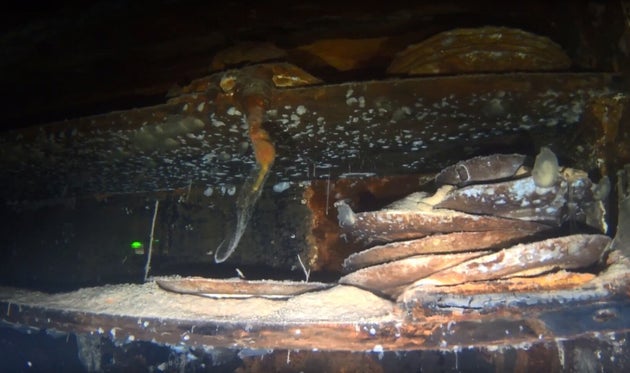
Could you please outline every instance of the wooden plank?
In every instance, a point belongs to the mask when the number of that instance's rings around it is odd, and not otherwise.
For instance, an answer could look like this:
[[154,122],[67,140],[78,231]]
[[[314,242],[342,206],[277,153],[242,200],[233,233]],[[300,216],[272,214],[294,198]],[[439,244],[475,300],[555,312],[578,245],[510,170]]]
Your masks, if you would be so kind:
[[[401,351],[413,349],[457,349],[461,346],[492,347],[575,338],[586,333],[621,333],[630,330],[629,305],[628,298],[615,298],[615,293],[627,291],[627,282],[610,287],[611,282],[599,282],[599,293],[589,298],[587,288],[556,293],[544,292],[538,302],[498,306],[491,312],[461,312],[457,305],[445,308],[420,307],[418,303],[396,304],[359,289],[340,285],[327,290],[299,295],[286,301],[255,298],[243,299],[214,299],[163,291],[153,282],[140,285],[115,285],[82,289],[71,293],[48,294],[6,287],[0,288],[0,320],[7,325],[22,325],[56,331],[100,335],[120,342],[149,341],[187,347],[210,346],[243,349],[313,349],[342,351],[391,350]],[[569,328],[562,315],[570,314],[573,321]],[[600,322],[594,315],[603,315]]]
[[[397,79],[272,90],[267,113],[267,128],[276,144],[278,156],[269,183],[309,180],[313,166],[327,166],[333,178],[349,171],[391,175],[434,171],[477,153],[481,148],[503,144],[518,144],[520,137],[527,133],[528,141],[556,137],[559,130],[570,130],[579,124],[591,100],[613,92],[614,74],[534,73]],[[193,182],[219,188],[231,188],[241,184],[253,164],[238,98],[219,89],[220,73],[209,78],[204,90],[177,97],[162,105],[100,115],[4,133],[0,137],[0,193],[8,203],[29,199],[56,198],[99,193],[124,193],[182,188]]]

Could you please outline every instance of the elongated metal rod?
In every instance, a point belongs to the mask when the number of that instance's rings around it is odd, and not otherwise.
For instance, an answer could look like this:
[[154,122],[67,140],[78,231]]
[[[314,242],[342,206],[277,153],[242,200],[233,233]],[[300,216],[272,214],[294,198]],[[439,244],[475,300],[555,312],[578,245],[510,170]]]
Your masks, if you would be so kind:
[[150,233],[149,242],[149,246],[147,256],[147,260],[145,265],[144,274],[144,282],[147,282],[148,275],[150,268],[152,253],[154,239],[154,235],[156,222],[159,206],[159,200],[155,201],[154,211],[151,228]]
[[275,159],[276,152],[269,135],[262,127],[265,109],[265,103],[264,90],[259,92],[255,89],[265,85],[253,84],[246,88],[255,90],[247,92],[242,102],[246,114],[246,118],[249,128],[249,136],[256,160],[256,164],[242,186],[236,201],[237,213],[236,225],[227,244],[223,241],[216,250],[214,258],[216,263],[220,263],[228,259],[237,247],[251,217],[256,203],[262,192],[262,188],[269,174],[270,169]]

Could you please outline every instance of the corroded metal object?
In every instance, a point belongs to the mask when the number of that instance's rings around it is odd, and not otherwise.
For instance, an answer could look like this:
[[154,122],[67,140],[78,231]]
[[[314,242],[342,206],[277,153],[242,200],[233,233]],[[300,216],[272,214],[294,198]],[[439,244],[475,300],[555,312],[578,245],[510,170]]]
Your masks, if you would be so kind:
[[535,221],[557,225],[563,221],[563,208],[566,204],[566,196],[568,189],[566,181],[545,188],[537,186],[532,177],[492,184],[485,184],[470,186],[455,190],[450,193],[440,202],[435,207],[449,209],[475,214],[494,215],[508,218]]
[[270,170],[276,158],[276,150],[267,131],[262,127],[270,90],[269,71],[261,68],[256,75],[243,76],[226,73],[220,84],[222,89],[227,92],[237,91],[240,107],[245,113],[245,119],[248,126],[248,134],[256,162],[254,167],[241,187],[236,203],[236,223],[228,241],[224,240],[216,249],[214,255],[215,262],[220,263],[228,259],[237,247],[249,221],[256,203],[262,192],[263,186],[269,175]]
[[630,260],[620,251],[608,246],[611,250],[606,253],[605,269],[596,274],[591,273],[559,271],[533,277],[516,277],[507,279],[473,282],[450,286],[436,286],[427,284],[407,287],[397,300],[409,310],[444,309],[464,309],[489,311],[508,308],[521,309],[528,307],[552,307],[557,304],[563,307],[580,304],[599,303],[621,298],[627,300],[630,283]]
[[[368,289],[395,299],[428,287],[434,291],[440,286],[451,286],[469,283],[538,276],[563,270],[585,269],[598,262],[610,245],[610,238],[603,235],[574,234],[567,236],[537,240],[537,234],[571,220],[588,224],[602,232],[606,231],[604,206],[601,200],[607,185],[604,178],[601,186],[592,183],[585,172],[568,168],[560,169],[556,156],[548,148],[543,148],[536,160],[531,176],[515,174],[525,157],[512,155],[479,157],[460,162],[443,170],[436,179],[462,185],[474,180],[470,175],[480,175],[479,180],[495,181],[511,175],[519,179],[456,187],[443,185],[432,197],[422,193],[415,193],[378,211],[355,213],[342,201],[337,202],[339,223],[346,235],[368,244],[376,242],[386,243],[352,255],[344,261],[345,270],[350,272],[339,281]],[[523,281],[507,286],[527,288]],[[462,251],[475,257],[461,260]],[[498,169],[497,178],[492,177],[492,169]],[[502,250],[494,251],[478,251],[485,249]]]
[[[329,172],[332,179],[348,171],[369,168],[376,176],[415,173],[442,168],[474,153],[478,148],[495,144],[515,144],[523,132],[531,132],[542,138],[556,136],[560,132],[574,129],[581,123],[590,102],[599,97],[617,92],[614,86],[615,74],[506,74],[396,79],[390,80],[304,86],[317,82],[283,63],[245,67],[239,72],[247,77],[267,68],[273,81],[265,114],[269,125],[265,127],[276,145],[278,153],[269,177],[276,180],[296,182],[310,179],[314,166],[331,165]],[[243,183],[254,160],[247,148],[248,132],[243,126],[244,113],[237,93],[224,90],[221,85],[224,72],[193,82],[165,104],[55,123],[38,127],[3,133],[0,137],[0,193],[8,204],[45,199],[70,198],[105,193],[131,193],[186,188],[190,183],[228,189]],[[289,84],[292,88],[277,88]]]
[[420,254],[433,254],[463,252],[501,248],[525,239],[533,234],[532,230],[516,228],[518,229],[502,229],[486,231],[462,232],[457,232],[442,234],[435,234],[417,239],[393,242],[382,245],[375,246],[348,256],[343,263],[344,271],[348,272],[369,266],[388,262]]
[[[572,244],[606,244],[600,270],[573,272],[562,270],[538,276],[489,279],[446,286],[428,285],[406,287],[394,302],[353,286],[336,285],[324,290],[304,293],[282,301],[254,297],[241,299],[205,298],[159,290],[154,282],[141,285],[112,285],[60,294],[47,294],[19,289],[0,287],[0,317],[5,324],[18,327],[22,325],[49,330],[102,335],[119,342],[152,341],[186,347],[222,346],[240,349],[332,349],[346,351],[396,351],[437,349],[460,351],[462,346],[490,349],[527,344],[548,343],[559,346],[558,341],[585,335],[611,336],[629,331],[630,260],[625,232],[630,231],[630,197],[626,174],[620,174],[619,233],[609,246],[607,237],[599,235],[579,235],[556,238],[541,243],[555,254],[566,252],[580,256],[576,246],[569,250]],[[211,292],[193,282],[184,284],[186,293]],[[229,282],[223,281],[231,293],[239,292]],[[544,256],[545,252],[535,253],[534,243],[529,254]],[[586,254],[593,259],[596,252]]]
[[523,232],[528,232],[530,235],[551,228],[547,225],[535,222],[525,221],[485,215],[476,215],[445,209],[414,210],[407,208],[388,208],[377,211],[354,213],[344,201],[338,201],[336,205],[339,213],[339,222],[344,234],[354,240],[366,244],[384,243],[388,242],[421,238],[432,234],[456,232],[473,232],[503,230],[511,231],[518,236],[522,236]]
[[451,74],[467,72],[564,70],[570,67],[571,61],[559,45],[545,37],[536,35],[519,29],[499,27],[482,27],[457,29],[440,33],[420,43],[410,46],[405,50],[397,55],[388,68],[388,73],[395,74],[423,75],[436,74]]
[[435,181],[437,185],[449,184],[463,186],[468,184],[484,182],[509,178],[515,175],[524,162],[526,157],[520,154],[495,154],[495,155],[475,157],[467,160],[458,162],[454,165],[446,167],[436,176]]
[[312,291],[323,290],[331,287],[334,285],[329,283],[283,281],[262,280],[258,281],[244,280],[238,278],[232,279],[213,279],[197,277],[178,278],[166,277],[155,278],[156,283],[163,289],[177,293],[199,295],[211,298],[244,298],[257,297],[273,299],[286,299],[301,294]]
[[340,278],[339,283],[347,285],[352,285],[396,298],[398,294],[399,288],[411,284],[414,278],[419,279],[440,271],[489,253],[490,252],[478,251],[476,252],[457,253],[438,255],[421,255],[413,256],[383,264],[372,266],[355,271]]
[[559,225],[567,221],[574,221],[589,225],[603,233],[607,231],[603,201],[607,196],[605,178],[601,187],[593,184],[586,172],[569,168],[560,169],[556,156],[548,148],[543,148],[537,157],[530,177],[490,184],[473,185],[451,191],[434,207],[445,208],[475,214],[492,215],[515,219],[535,221],[553,225]]
[[[576,269],[587,268],[598,261],[610,244],[610,238],[603,235],[583,235],[579,234],[516,245],[493,253],[486,251],[476,251],[465,253],[431,254],[417,255],[359,269],[341,278],[340,283],[354,285],[395,299],[405,292],[422,291],[439,291],[438,286],[449,286],[481,281],[537,276],[546,273],[566,269]],[[510,288],[514,291],[523,281]],[[482,292],[483,287],[477,287]]]
[[526,244],[520,244],[497,252],[464,262],[416,281],[415,286],[430,285],[454,285],[462,283],[513,277],[533,276],[559,269],[573,269],[586,268],[598,261],[610,243],[610,237],[602,235],[588,235],[579,234],[549,239]]

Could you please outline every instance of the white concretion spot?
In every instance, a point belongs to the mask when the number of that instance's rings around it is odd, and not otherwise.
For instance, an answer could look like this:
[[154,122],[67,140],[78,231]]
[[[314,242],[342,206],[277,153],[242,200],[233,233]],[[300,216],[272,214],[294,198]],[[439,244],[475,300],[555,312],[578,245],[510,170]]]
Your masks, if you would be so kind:
[[217,120],[213,118],[212,117],[211,122],[214,125],[212,126],[219,127],[226,126],[226,125],[223,121]]
[[233,107],[228,108],[227,113],[228,115],[233,116],[241,116],[242,114],[239,110],[232,106]]
[[290,188],[290,182],[286,181],[285,181],[277,183],[273,187],[273,191],[277,193],[280,193]]

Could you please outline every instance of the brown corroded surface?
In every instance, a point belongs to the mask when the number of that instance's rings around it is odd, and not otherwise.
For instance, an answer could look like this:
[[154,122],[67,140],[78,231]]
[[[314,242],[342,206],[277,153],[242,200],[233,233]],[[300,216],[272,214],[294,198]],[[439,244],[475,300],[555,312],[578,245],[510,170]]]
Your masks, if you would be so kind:
[[[425,317],[427,309],[435,310],[454,309],[461,308],[475,310],[497,311],[509,307],[524,307],[562,304],[569,299],[576,299],[587,302],[598,299],[612,289],[623,289],[630,279],[628,272],[629,260],[619,251],[613,251],[608,256],[607,267],[591,279],[583,274],[566,274],[568,283],[563,280],[565,273],[561,271],[554,274],[550,274],[528,279],[517,278],[497,281],[484,281],[444,287],[422,284],[418,286],[410,286],[399,296],[398,301],[421,318]],[[629,293],[625,290],[619,290],[619,300],[626,301]],[[483,288],[487,284],[487,289],[472,295],[471,290]],[[505,291],[510,288],[523,290],[514,292]],[[557,283],[549,283],[555,279],[559,279]]]
[[347,174],[343,177],[335,179],[330,177],[330,168],[319,168],[314,164],[311,174],[314,180],[307,184],[304,190],[304,198],[307,206],[311,212],[310,218],[311,234],[306,238],[309,245],[312,249],[310,267],[314,270],[340,271],[344,258],[360,249],[359,245],[354,244],[341,234],[337,216],[337,211],[334,204],[337,200],[344,200],[362,210],[371,210],[379,208],[389,203],[417,190],[419,186],[428,182],[433,178],[433,174],[406,175],[375,177],[370,174]]
[[565,70],[570,67],[571,61],[559,45],[547,38],[517,29],[501,27],[481,27],[483,28],[457,29],[438,34],[420,43],[410,46],[405,50],[397,55],[388,68],[388,73],[393,74],[425,75],[436,74],[452,74],[474,72]]
[[534,232],[518,228],[516,229],[504,229],[493,231],[471,232],[457,232],[442,234],[437,234],[418,239],[398,242],[393,242],[377,246],[352,254],[345,259],[343,265],[346,272],[373,265],[387,262],[419,254],[430,254],[463,252],[503,247],[531,236]]
[[[350,286],[339,285],[327,290],[303,294],[284,301],[255,298],[243,299],[213,299],[163,291],[152,282],[141,285],[115,285],[83,289],[69,293],[49,294],[6,287],[0,288],[0,316],[3,322],[53,330],[88,334],[92,333],[123,342],[146,340],[182,346],[207,346],[256,349],[314,349],[343,351],[433,349],[455,349],[462,345],[487,348],[577,337],[585,333],[625,332],[630,328],[630,320],[626,317],[629,306],[626,297],[614,297],[628,291],[627,261],[622,258],[610,265],[606,273],[581,286],[563,290],[501,294],[467,294],[459,298],[454,294],[416,291],[396,304],[370,293]],[[574,321],[566,324],[566,316],[570,314]]]
[[[206,75],[213,61],[222,60],[223,66],[277,57],[286,58],[330,84],[382,79],[392,54],[442,31],[491,25],[517,27],[557,41],[572,60],[575,71],[628,71],[628,14],[626,2],[534,2],[458,1],[405,3],[397,1],[358,4],[334,2],[227,3],[154,1],[150,4],[98,1],[67,6],[15,4],[24,11],[2,13],[0,97],[4,129],[163,103],[165,91]],[[72,121],[57,134],[46,127],[40,131],[49,138],[32,146],[27,131],[1,146],[3,198],[1,276],[18,276],[31,286],[55,286],[55,281],[81,286],[87,272],[96,283],[134,281],[145,259],[128,251],[130,236],[147,243],[154,201],[160,199],[154,269],[218,276],[223,267],[235,274],[230,262],[220,269],[204,262],[207,250],[216,248],[230,223],[234,197],[253,159],[241,140],[223,147],[246,132],[237,106],[225,108],[225,134],[206,142],[212,98],[218,96],[214,85],[201,86],[201,91],[176,94],[170,104],[196,110],[205,127],[201,131],[183,110],[167,120],[139,116],[146,131],[133,139],[142,152],[130,153],[116,114],[102,116],[94,131],[83,134],[78,147],[67,146],[63,139],[81,133],[86,121]],[[292,276],[274,266],[294,266],[301,277],[296,254],[304,254],[309,219],[301,192],[305,181],[314,180],[312,168],[326,167],[333,184],[341,174],[372,173],[378,176],[400,173],[434,172],[453,161],[469,156],[518,151],[531,156],[542,145],[552,147],[566,164],[612,176],[620,164],[628,161],[628,99],[615,100],[621,80],[615,76],[604,84],[611,92],[566,83],[565,92],[587,90],[587,102],[560,94],[562,105],[539,116],[530,92],[522,102],[508,97],[515,92],[498,84],[478,100],[488,103],[481,108],[464,95],[451,96],[453,84],[426,103],[454,120],[433,121],[425,103],[369,105],[369,95],[355,94],[364,87],[352,84],[353,94],[332,95],[335,100],[358,105],[365,101],[366,109],[324,127],[333,134],[320,142],[328,145],[309,151],[322,135],[301,127],[320,118],[305,115],[311,108],[294,102],[266,127],[280,151],[289,157],[277,165],[243,242],[241,264],[255,246],[261,255],[251,260],[272,263],[265,275],[281,277]],[[294,335],[283,329],[259,346],[285,345],[303,331],[314,344],[324,347],[328,336],[367,352],[352,355],[355,371],[395,371],[458,370],[467,367],[522,371],[577,370],[627,371],[627,308],[622,301],[598,298],[590,307],[563,301],[590,294],[588,289],[573,289],[556,297],[506,298],[515,304],[526,299],[545,300],[562,307],[512,311],[499,310],[488,318],[459,321],[458,317],[431,317],[428,324],[407,328],[380,328],[376,325],[306,327]],[[135,352],[153,338],[139,330],[157,324],[165,336],[181,336],[181,341],[202,339],[208,334],[225,333],[224,325],[197,323],[193,320],[139,319],[113,316],[93,311],[80,312],[2,303],[0,308],[17,317],[1,326],[37,325],[50,333],[101,321],[104,334],[95,326],[92,340],[112,342],[139,360],[152,357]],[[340,356],[312,351],[302,339],[300,354],[293,349],[257,352],[256,330],[245,324],[228,338],[208,338],[204,342],[243,346],[244,369],[264,371],[300,370],[339,371]],[[214,58],[221,49],[253,40],[268,40],[278,47],[270,52],[240,49],[246,58]],[[437,310],[473,311],[483,299],[467,295],[465,301],[451,295],[430,300]],[[370,110],[399,114],[377,118],[386,140],[373,136],[357,146],[355,131],[371,133]],[[429,97],[449,82],[436,81],[404,92]],[[181,344],[173,350],[183,359],[199,357],[198,350],[217,356],[204,343],[196,352]],[[8,355],[34,357],[7,340],[1,335],[0,349]],[[394,354],[389,347],[404,348],[426,340],[425,348],[439,351]],[[453,126],[472,126],[477,138],[458,141]],[[274,75],[275,88],[313,80]],[[327,263],[338,263],[350,246],[338,245]],[[320,307],[317,297],[302,303],[304,313]],[[385,362],[400,361],[403,356],[411,365],[385,368]],[[123,361],[119,355],[106,353],[101,361]],[[531,87],[554,96],[558,87]],[[199,371],[211,365],[207,358],[198,360]],[[311,53],[300,46],[326,46]],[[330,63],[353,68],[341,73]],[[145,370],[166,370],[156,362]],[[431,312],[410,310],[423,319]],[[334,228],[322,235],[333,242]],[[184,359],[171,370],[184,371]],[[99,203],[83,203],[96,194]],[[332,148],[343,157],[328,157]],[[533,112],[516,110],[523,103]],[[73,335],[61,340],[73,346]],[[67,159],[77,159],[68,172]],[[259,275],[241,266],[247,276]],[[227,152],[237,148],[240,159]],[[12,167],[22,159],[27,167]],[[363,344],[346,340],[358,336]],[[610,277],[613,289],[619,278]],[[345,293],[360,300],[360,293]],[[409,121],[399,120],[410,112]]]
[[559,224],[562,220],[563,208],[566,203],[567,182],[563,180],[548,187],[538,187],[532,177],[495,183],[470,186],[452,191],[442,201],[437,204],[436,208],[452,209],[474,214],[502,216],[508,218],[542,222],[549,224]]
[[515,277],[498,280],[466,282],[458,285],[441,287],[438,285],[424,285],[420,288],[415,289],[411,288],[407,296],[414,291],[422,291],[428,293],[432,292],[445,294],[448,293],[461,295],[488,294],[500,294],[516,292],[540,292],[554,290],[572,289],[581,287],[595,279],[596,275],[589,273],[570,272],[562,270],[555,272],[533,277]]
[[575,269],[588,267],[598,261],[604,251],[610,243],[610,238],[603,235],[582,235],[578,234],[518,245],[479,258],[473,259],[431,275],[416,282],[416,286],[429,285],[453,285],[471,281],[478,281],[523,275],[528,276],[540,274],[555,268],[568,269]]
[[449,184],[453,185],[462,186],[473,183],[478,183],[494,181],[513,177],[521,167],[526,159],[525,155],[519,154],[495,154],[493,155],[475,157],[467,160],[463,160],[440,171],[436,176],[435,181],[437,185]]
[[[550,227],[534,222],[516,220],[484,215],[473,215],[445,209],[436,209],[427,211],[396,209],[384,209],[376,211],[353,213],[349,218],[344,220],[340,219],[340,224],[344,232],[355,240],[364,244],[382,243],[400,240],[415,239],[438,233],[448,233],[456,231],[464,231],[468,232],[489,231],[500,229],[514,230],[519,229],[525,230],[533,233],[542,231]],[[338,208],[344,204],[338,203]]]
[[155,281],[160,287],[166,290],[184,294],[195,294],[215,298],[244,298],[257,297],[273,299],[286,299],[306,292],[323,290],[334,285],[315,282],[272,281],[268,280],[253,281],[245,280],[239,278],[227,279],[210,279],[198,277],[190,277],[188,278],[156,278]]
[[[586,106],[591,100],[611,91],[612,76],[607,74],[516,74],[407,79],[324,85],[272,90],[264,127],[276,144],[277,156],[269,182],[307,180],[313,167],[329,167],[333,178],[348,172],[369,172],[377,175],[405,174],[436,170],[472,155],[484,148],[518,145],[527,132],[527,142],[547,141],[561,131],[569,130],[579,123]],[[56,123],[0,135],[1,193],[10,203],[26,199],[56,198],[99,193],[125,193],[185,187],[192,181],[218,188],[240,185],[253,159],[247,146],[247,130],[243,128],[243,109],[239,107],[238,95],[223,92],[219,85],[222,74],[213,76],[207,90],[175,97],[166,104]]]
[[427,277],[446,268],[453,267],[463,262],[488,254],[490,252],[478,251],[476,252],[457,253],[438,255],[417,255],[382,264],[372,266],[357,270],[344,276],[339,279],[339,283],[354,286],[372,291],[378,294],[384,294],[396,299],[399,294],[397,288],[413,283],[415,280]]

